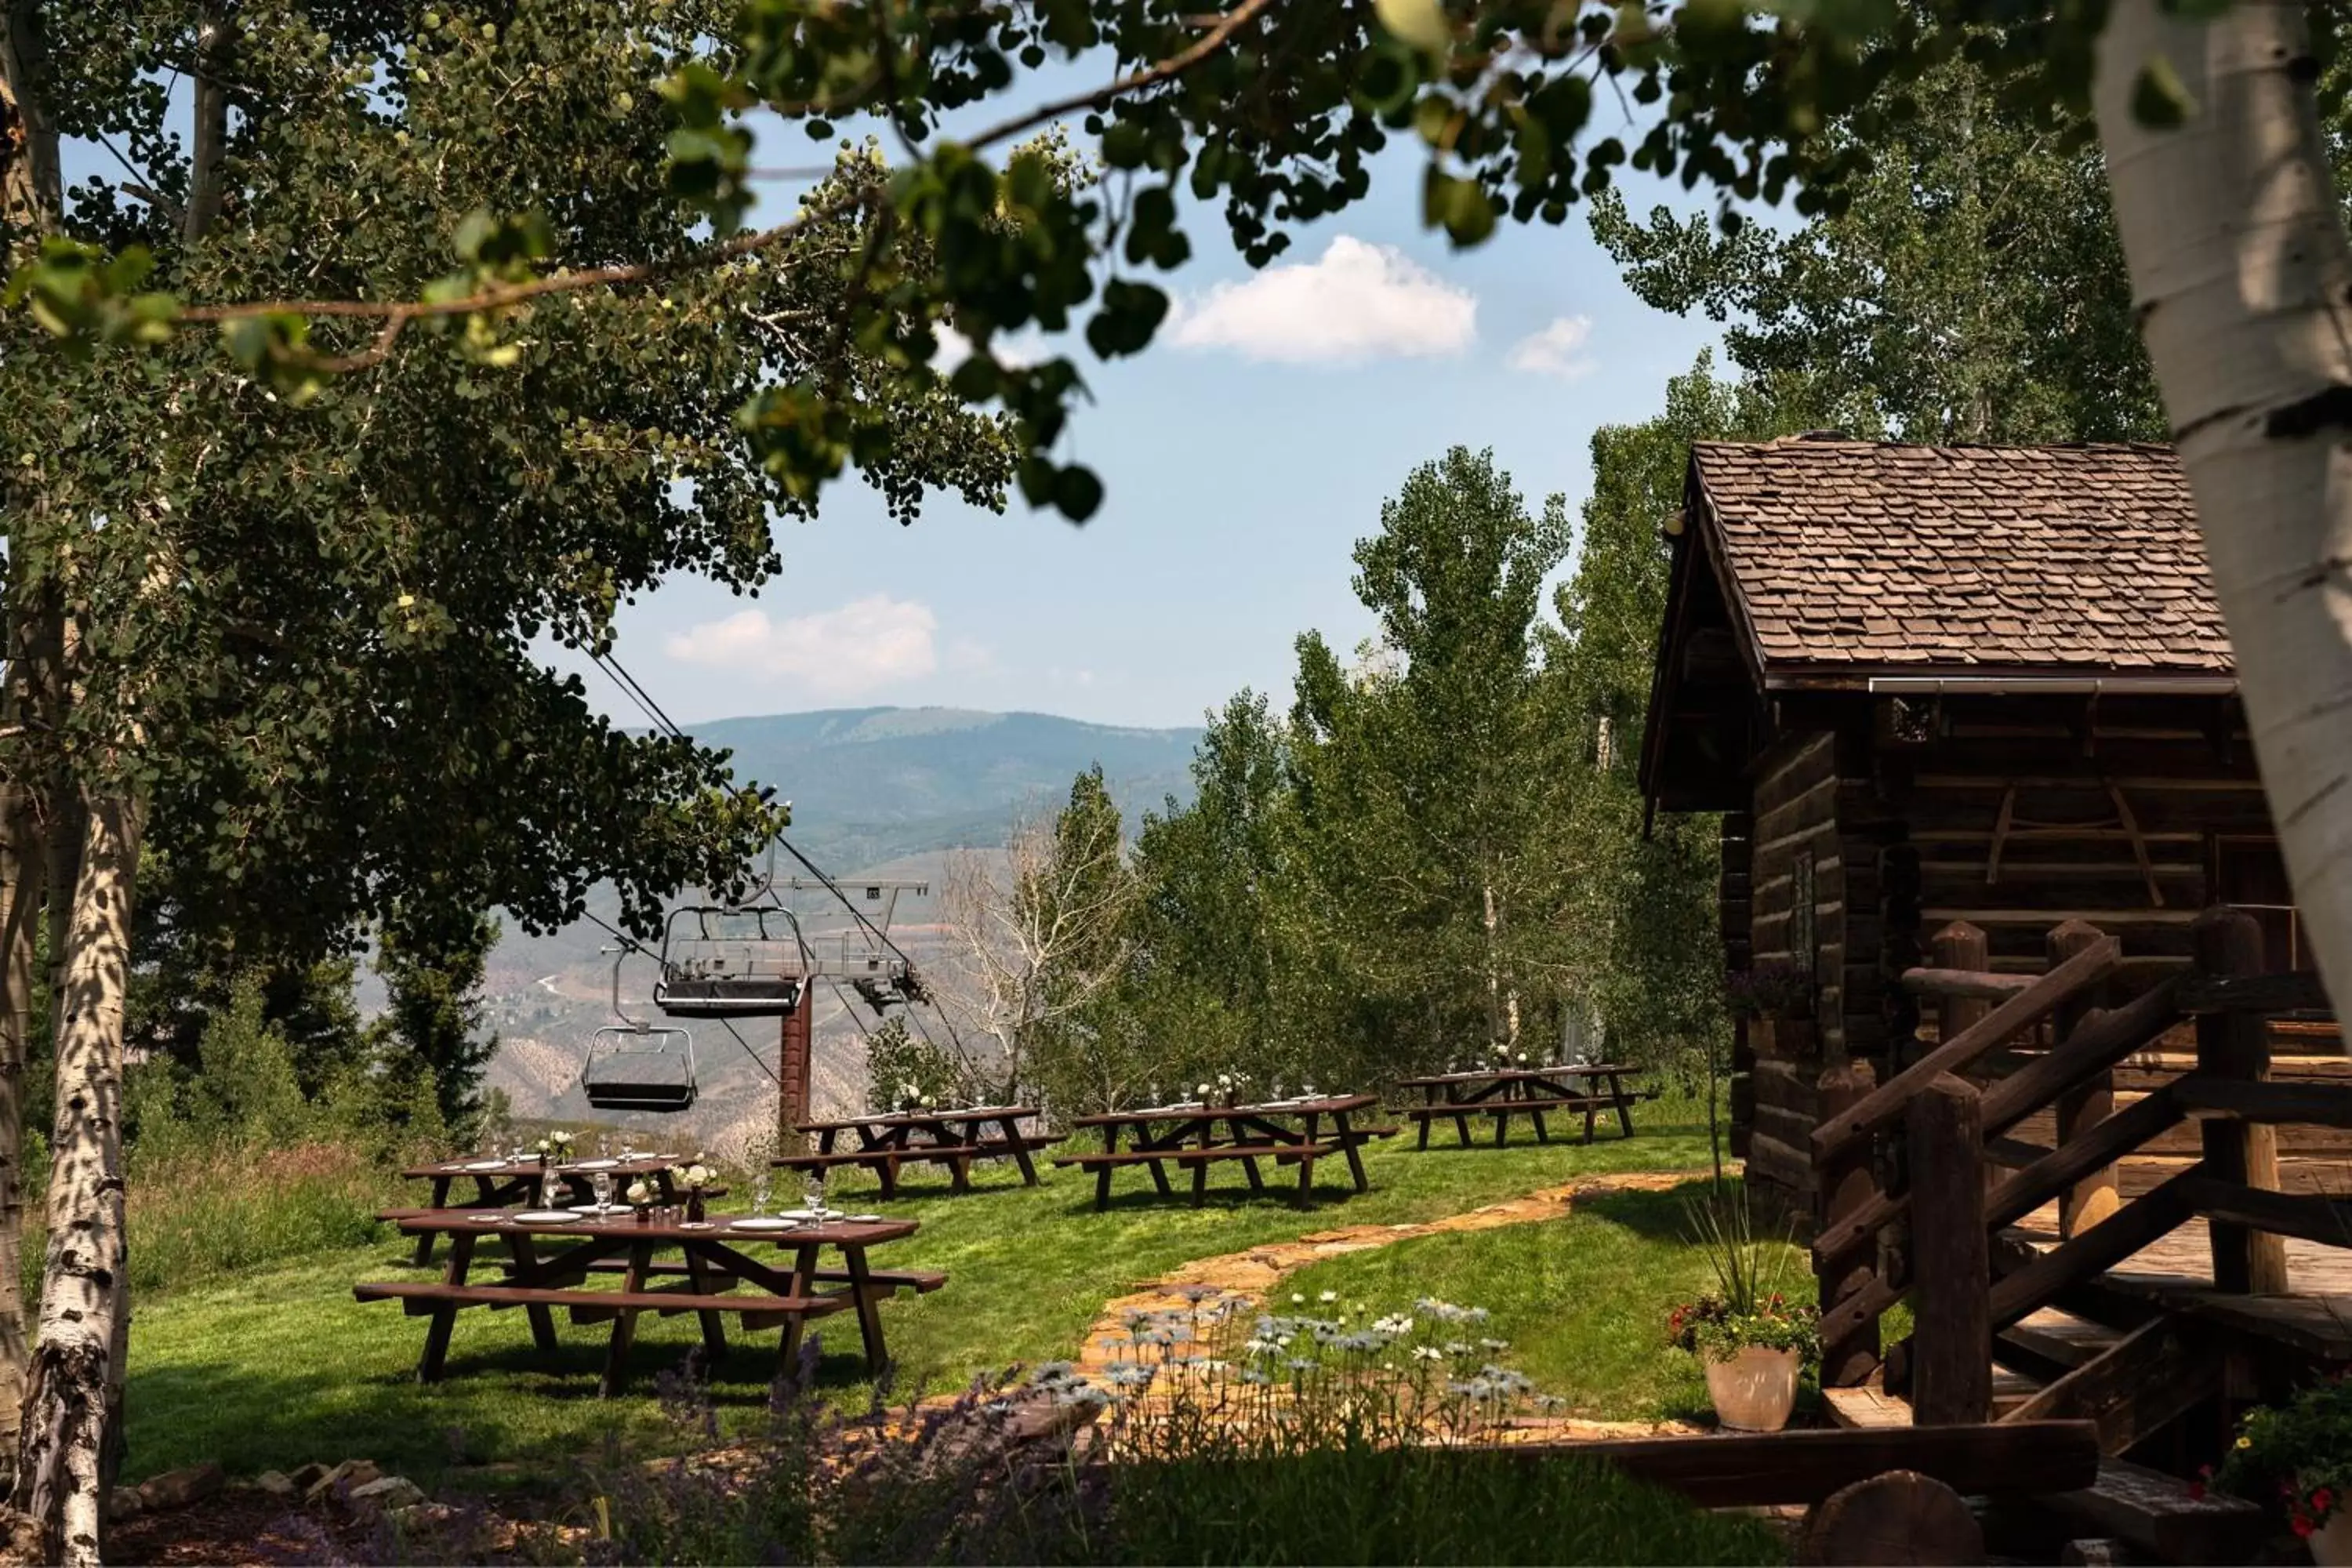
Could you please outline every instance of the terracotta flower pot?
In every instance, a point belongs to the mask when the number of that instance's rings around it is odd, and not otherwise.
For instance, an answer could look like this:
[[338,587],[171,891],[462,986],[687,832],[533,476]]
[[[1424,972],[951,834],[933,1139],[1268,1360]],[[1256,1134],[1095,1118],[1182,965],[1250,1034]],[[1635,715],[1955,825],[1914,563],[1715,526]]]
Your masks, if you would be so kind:
[[1708,1359],[1704,1365],[1706,1385],[1720,1425],[1727,1429],[1771,1433],[1785,1427],[1792,1409],[1801,1365],[1797,1351],[1745,1346],[1727,1359]]
[[2307,1538],[2311,1556],[2317,1568],[2352,1568],[2352,1510],[2338,1506],[2330,1515],[2326,1522]]

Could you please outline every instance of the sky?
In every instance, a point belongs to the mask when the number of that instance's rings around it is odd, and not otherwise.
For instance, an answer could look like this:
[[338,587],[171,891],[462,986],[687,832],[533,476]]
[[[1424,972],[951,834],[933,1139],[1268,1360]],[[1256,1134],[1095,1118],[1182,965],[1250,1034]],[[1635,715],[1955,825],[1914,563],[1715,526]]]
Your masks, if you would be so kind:
[[[1146,354],[1105,366],[1077,340],[1073,349],[1094,393],[1056,456],[1088,463],[1107,483],[1105,506],[1082,528],[1012,498],[1002,516],[942,499],[903,529],[861,485],[843,484],[813,521],[780,524],[783,573],[751,602],[701,581],[676,581],[623,614],[617,657],[680,722],[739,714],[882,704],[1034,710],[1116,725],[1189,725],[1245,686],[1287,698],[1297,636],[1314,627],[1345,655],[1373,629],[1351,588],[1353,542],[1377,530],[1381,506],[1414,466],[1457,444],[1491,448],[1533,507],[1554,492],[1579,503],[1589,489],[1591,431],[1657,412],[1668,380],[1719,338],[1716,323],[1652,311],[1628,291],[1577,211],[1559,227],[1503,226],[1485,247],[1461,254],[1419,224],[1420,149],[1398,144],[1383,154],[1369,200],[1296,234],[1288,255],[1254,275],[1232,251],[1214,214],[1190,213],[1195,258],[1169,279],[1176,310]],[[1627,192],[1639,210],[1665,195],[1637,186]]]
[[[1072,353],[1093,391],[1055,456],[1089,464],[1107,483],[1107,501],[1083,528],[1011,497],[1002,515],[940,497],[904,528],[854,479],[829,490],[818,519],[778,522],[782,574],[750,600],[698,578],[677,578],[621,613],[616,657],[677,721],[870,704],[1031,710],[1123,726],[1191,725],[1245,686],[1287,700],[1297,636],[1313,627],[1345,656],[1373,630],[1352,590],[1350,551],[1412,468],[1457,444],[1492,448],[1532,507],[1554,492],[1580,503],[1589,489],[1589,440],[1596,426],[1643,418],[1662,406],[1665,383],[1720,337],[1716,323],[1652,311],[1627,290],[1577,208],[1559,227],[1503,226],[1485,247],[1462,254],[1420,225],[1421,148],[1402,137],[1378,159],[1369,199],[1294,234],[1288,254],[1255,274],[1233,253],[1217,214],[1186,205],[1194,259],[1161,283],[1176,299],[1171,320],[1144,355],[1105,366],[1073,332]],[[551,663],[584,669],[591,699],[633,726],[642,718],[606,677],[550,647]],[[768,122],[754,163],[813,163],[800,132]],[[1681,190],[1629,175],[1628,203],[1693,207]],[[799,186],[768,186],[755,225],[786,216]],[[68,149],[68,182],[103,158],[87,146]],[[1032,91],[1092,84],[1070,66]]]

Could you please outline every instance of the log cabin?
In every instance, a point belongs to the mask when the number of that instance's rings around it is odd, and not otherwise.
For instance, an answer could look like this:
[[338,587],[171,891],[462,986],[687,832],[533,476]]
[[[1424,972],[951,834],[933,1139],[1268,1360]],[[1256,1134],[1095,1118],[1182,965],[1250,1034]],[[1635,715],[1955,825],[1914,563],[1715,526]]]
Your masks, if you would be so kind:
[[[2126,986],[2189,963],[2189,925],[2209,903],[2247,907],[2263,924],[2268,968],[2308,968],[2185,482],[2170,448],[2138,445],[1945,447],[1862,442],[1829,432],[1763,443],[1698,443],[1690,453],[1683,510],[1667,522],[1673,562],[1639,770],[1650,810],[1722,814],[1720,927],[1729,969],[1792,964],[1811,978],[1811,1022],[1746,1020],[1734,1026],[1733,1142],[1765,1206],[1812,1207],[1808,1140],[1830,1086],[1866,1063],[1883,1079],[1933,1029],[1896,980],[1927,959],[1940,931],[1980,931],[1993,969],[2039,971],[2052,928],[2079,919],[2121,938]],[[2300,1052],[2316,1075],[2341,1071],[2331,1022],[2274,1025],[2306,1037],[2278,1041],[2284,1077]],[[2135,1068],[2149,1088],[2174,1064],[2161,1051]]]

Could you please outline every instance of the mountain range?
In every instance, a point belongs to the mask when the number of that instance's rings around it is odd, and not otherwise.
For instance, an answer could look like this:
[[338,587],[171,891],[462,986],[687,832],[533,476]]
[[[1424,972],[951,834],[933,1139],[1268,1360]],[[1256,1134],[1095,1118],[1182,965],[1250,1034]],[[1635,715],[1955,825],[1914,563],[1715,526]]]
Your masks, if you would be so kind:
[[[902,879],[930,883],[929,897],[909,896],[900,907],[893,934],[928,969],[949,958],[937,895],[951,855],[1001,849],[1019,822],[1050,816],[1062,803],[1076,774],[1098,763],[1131,828],[1143,812],[1191,798],[1190,762],[1202,731],[1103,726],[1033,712],[995,713],[950,709],[867,708],[728,719],[693,726],[698,741],[730,750],[737,781],[772,786],[793,805],[792,842],[829,873],[843,879]],[[522,1117],[588,1117],[577,1083],[583,1058],[597,1027],[612,1021],[614,973],[607,932],[586,921],[557,932],[531,937],[510,925],[490,956],[485,981],[488,1023],[500,1037],[488,1078]],[[731,1033],[719,1025],[696,1026],[694,1043],[700,1095],[694,1110],[672,1119],[624,1119],[717,1150],[773,1127],[776,1022],[763,1018]],[[828,990],[817,993],[814,1072],[817,1103],[846,1109],[864,1093],[862,1029],[872,1025]],[[634,955],[619,970],[621,1000],[632,1016],[653,1017],[648,996],[654,964]],[[813,941],[849,921],[820,898],[802,907]],[[607,920],[617,915],[609,896],[591,907]],[[797,866],[779,864],[779,879]]]

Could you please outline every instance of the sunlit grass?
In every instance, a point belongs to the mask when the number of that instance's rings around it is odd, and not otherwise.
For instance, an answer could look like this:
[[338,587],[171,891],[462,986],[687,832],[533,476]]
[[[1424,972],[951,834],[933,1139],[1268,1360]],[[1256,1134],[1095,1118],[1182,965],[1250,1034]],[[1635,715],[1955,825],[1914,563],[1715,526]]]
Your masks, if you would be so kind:
[[[533,1351],[522,1314],[472,1310],[459,1315],[446,1382],[426,1388],[412,1379],[425,1325],[390,1303],[358,1304],[350,1290],[358,1279],[416,1277],[403,1244],[387,1233],[366,1244],[310,1252],[281,1264],[245,1263],[142,1301],[133,1321],[127,1472],[132,1477],[212,1458],[237,1473],[367,1456],[428,1479],[454,1463],[562,1460],[588,1455],[614,1434],[649,1452],[688,1441],[667,1426],[652,1395],[656,1372],[678,1365],[698,1337],[693,1319],[641,1319],[631,1392],[611,1402],[593,1396],[606,1329],[560,1325],[564,1350],[551,1366]],[[1336,1226],[1425,1221],[1602,1171],[1704,1168],[1708,1158],[1704,1127],[1672,1126],[1653,1109],[1634,1140],[1414,1152],[1402,1136],[1367,1152],[1373,1191],[1354,1194],[1339,1164],[1319,1170],[1311,1205],[1218,1187],[1203,1209],[1152,1194],[1146,1177],[1127,1173],[1108,1213],[1093,1212],[1091,1181],[1076,1172],[1048,1172],[1045,1186],[1025,1189],[1007,1168],[982,1173],[975,1194],[951,1197],[943,1183],[908,1187],[888,1211],[921,1221],[919,1235],[876,1253],[877,1266],[944,1268],[950,1281],[942,1291],[884,1307],[890,1348],[904,1372],[898,1392],[957,1386],[977,1373],[1072,1353],[1103,1304],[1186,1261]],[[773,1331],[745,1341],[722,1364],[712,1386],[724,1421],[741,1426],[756,1418],[773,1367]],[[843,1401],[866,1398],[853,1323],[838,1318],[824,1325],[825,1389]],[[856,1208],[876,1201],[856,1182],[835,1181],[828,1198]]]

